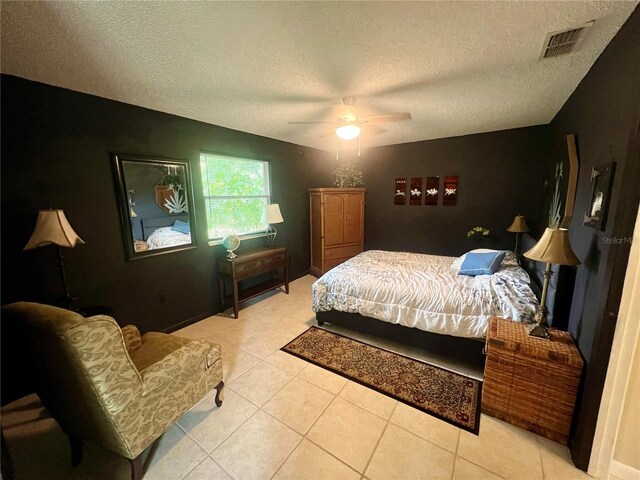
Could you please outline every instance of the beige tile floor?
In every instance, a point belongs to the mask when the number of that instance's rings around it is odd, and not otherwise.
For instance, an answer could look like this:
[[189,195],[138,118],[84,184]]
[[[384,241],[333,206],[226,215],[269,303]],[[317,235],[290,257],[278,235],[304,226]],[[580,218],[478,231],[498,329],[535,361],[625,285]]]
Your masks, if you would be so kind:
[[[306,276],[292,283],[289,296],[281,292],[266,295],[241,310],[239,319],[230,318],[228,313],[216,315],[175,333],[192,338],[205,338],[222,345],[226,387],[224,405],[217,409],[210,395],[181,418],[161,439],[149,464],[145,479],[190,480],[236,479],[241,480],[280,479],[376,480],[391,479],[554,479],[563,480],[592,478],[572,466],[567,448],[483,415],[478,437],[323,369],[281,352],[279,348],[313,324],[314,316],[310,306],[310,290],[314,277]],[[18,480],[47,479],[129,479],[129,464],[95,445],[85,445],[85,459],[79,467],[71,470],[66,438],[34,395],[2,408],[2,422]],[[482,374],[455,361],[431,357],[429,353],[379,340],[380,345],[475,376]]]

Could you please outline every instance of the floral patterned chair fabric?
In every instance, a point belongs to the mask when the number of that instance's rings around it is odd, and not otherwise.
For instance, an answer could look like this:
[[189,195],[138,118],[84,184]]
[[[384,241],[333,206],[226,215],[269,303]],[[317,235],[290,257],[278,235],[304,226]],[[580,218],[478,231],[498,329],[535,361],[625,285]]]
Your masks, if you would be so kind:
[[217,388],[216,405],[221,406],[222,367],[220,346],[203,340],[192,340],[166,334],[151,332],[141,336],[137,328],[130,325],[121,329],[112,317],[100,315],[86,318],[72,311],[34,303],[21,302],[2,307],[3,330],[7,327],[25,347],[25,362],[30,366],[29,373],[34,381],[36,392],[70,439],[72,448],[72,461],[75,465],[81,460],[83,440],[95,442],[131,460],[133,478],[141,478],[141,453],[171,426],[184,413],[213,388]]

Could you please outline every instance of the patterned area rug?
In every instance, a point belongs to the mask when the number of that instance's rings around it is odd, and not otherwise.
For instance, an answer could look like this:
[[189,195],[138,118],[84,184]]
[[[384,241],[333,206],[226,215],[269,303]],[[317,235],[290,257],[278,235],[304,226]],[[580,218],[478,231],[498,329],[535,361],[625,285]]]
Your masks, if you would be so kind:
[[481,382],[477,380],[398,354],[316,327],[312,327],[280,349],[286,352],[324,368],[473,433],[478,434],[479,426],[481,395]]

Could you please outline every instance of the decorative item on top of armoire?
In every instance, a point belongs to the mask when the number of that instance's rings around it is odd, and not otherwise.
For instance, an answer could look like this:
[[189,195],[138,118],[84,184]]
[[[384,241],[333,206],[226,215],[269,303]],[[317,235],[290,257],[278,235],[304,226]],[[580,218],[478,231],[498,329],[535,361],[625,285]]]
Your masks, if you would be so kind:
[[548,338],[547,325],[547,313],[546,302],[549,280],[552,275],[552,264],[577,266],[581,263],[573,251],[570,244],[568,230],[556,228],[547,228],[540,239],[533,248],[524,253],[524,256],[529,259],[546,263],[546,268],[544,276],[543,287],[539,306],[535,316],[535,323],[531,324],[529,328],[529,335],[542,338]]
[[280,211],[279,204],[269,204],[265,206],[265,207],[261,221],[261,223],[266,223],[269,225],[266,231],[269,242],[269,247],[272,248],[274,247],[275,241],[277,234],[277,230],[274,224],[281,223],[285,222]]
[[526,223],[523,215],[517,214],[512,223],[506,230],[509,232],[515,233],[515,244],[514,253],[519,264],[520,264],[519,247],[520,234],[530,231]]
[[71,305],[75,298],[71,296],[68,290],[65,272],[65,260],[61,252],[60,247],[69,248],[73,248],[79,243],[84,244],[85,242],[78,236],[69,223],[62,209],[39,210],[35,228],[28,242],[23,249],[25,251],[52,244],[56,246],[58,260],[64,293],[62,300],[63,304],[66,309],[70,309]]
[[406,205],[406,177],[400,177],[395,179],[395,183],[394,202],[395,205]]
[[363,251],[364,241],[364,209],[366,188],[310,188],[309,193],[310,204],[311,262],[310,273],[318,277],[327,271]]
[[410,181],[410,205],[422,205],[422,189],[423,181],[422,177],[412,177]]
[[426,177],[425,196],[425,205],[429,205],[433,206],[438,204],[438,200],[440,177],[438,176],[434,177]]
[[364,185],[363,176],[363,172],[355,167],[349,162],[347,162],[338,166],[334,172],[335,178],[334,185],[339,188],[352,188]]
[[457,204],[458,188],[458,176],[444,176],[444,185],[443,206],[454,206]]
[[615,167],[615,162],[610,164],[594,167],[591,174],[592,193],[588,212],[584,215],[584,224],[593,227],[598,228],[602,231],[606,229],[606,224],[610,195]]

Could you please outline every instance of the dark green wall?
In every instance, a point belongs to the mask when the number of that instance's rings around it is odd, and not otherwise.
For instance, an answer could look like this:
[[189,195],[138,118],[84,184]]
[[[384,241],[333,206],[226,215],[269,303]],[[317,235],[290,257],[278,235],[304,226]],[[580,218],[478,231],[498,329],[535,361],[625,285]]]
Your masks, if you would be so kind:
[[[514,248],[514,235],[505,231],[518,213],[523,213],[533,229],[543,194],[543,178],[545,159],[548,152],[548,134],[546,126],[540,126],[395,145],[364,150],[363,157],[354,163],[363,169],[367,192],[366,227],[366,249],[399,250],[443,255],[458,256],[472,248]],[[394,205],[395,177],[407,177],[407,191],[411,177],[422,177],[424,182],[426,176],[440,176],[440,194],[437,206],[409,205]],[[444,175],[459,175],[457,206],[443,206],[442,197]],[[466,232],[477,225],[491,229],[491,238],[480,241],[467,239]]]
[[[179,323],[217,312],[219,307],[215,257],[223,248],[208,246],[203,195],[197,187],[200,183],[199,154],[202,150],[270,160],[272,180],[272,202],[280,204],[286,222],[279,226],[278,244],[287,246],[292,259],[292,277],[304,275],[310,266],[307,187],[330,184],[329,153],[203,123],[97,97],[4,75],[1,80],[2,100],[2,304],[22,299],[53,303],[61,291],[54,248],[41,248],[26,252],[21,251],[34,228],[37,211],[49,205],[64,209],[73,227],[87,244],[66,250],[68,282],[72,294],[79,297],[78,305],[108,305],[114,308],[119,324],[136,323],[143,331],[168,329]],[[193,176],[198,249],[127,262],[125,258],[110,156],[110,151],[189,160]],[[243,242],[241,248],[263,244],[264,238]],[[161,304],[160,295],[166,296],[166,302]]]
[[[5,75],[2,81],[2,304],[22,299],[54,303],[61,290],[53,248],[42,248],[27,252],[21,250],[32,232],[37,211],[50,205],[64,209],[71,223],[86,244],[67,251],[69,288],[79,299],[76,305],[108,305],[114,308],[120,324],[135,323],[144,331],[170,329],[183,322],[194,320],[219,311],[215,257],[223,249],[207,245],[203,196],[194,187],[198,249],[127,262],[125,258],[113,178],[110,151],[190,160],[195,187],[200,183],[199,154],[202,150],[270,160],[273,189],[272,202],[280,204],[286,222],[279,227],[278,243],[289,247],[294,278],[307,272],[309,264],[309,233],[307,187],[330,186],[337,162],[332,154]],[[366,247],[457,255],[473,246],[464,233],[475,225],[488,225],[495,233],[491,245],[512,247],[513,237],[504,231],[516,213],[532,214],[541,198],[542,172],[547,134],[544,126],[368,149],[355,163],[363,170],[367,184]],[[394,206],[392,194],[395,176],[419,176],[456,174],[460,176],[459,204],[454,207],[430,207]],[[242,249],[263,243],[263,239],[243,242]]]
[[[582,392],[577,409],[575,431],[570,443],[574,462],[582,469],[587,469],[608,362],[619,304],[612,296],[617,294],[612,287],[619,276],[623,276],[630,246],[629,242],[611,243],[610,239],[628,237],[629,228],[634,229],[623,217],[634,217],[637,212],[640,186],[632,172],[638,161],[634,154],[640,119],[640,10],[636,9],[595,63],[551,123],[553,141],[558,141],[570,133],[576,134],[580,164],[574,216],[569,228],[571,243],[582,264],[577,270],[569,327],[586,361]],[[596,166],[613,162],[617,162],[606,229],[602,231],[583,225],[583,216],[588,210],[591,194],[591,169]],[[616,262],[620,268],[614,272]]]

